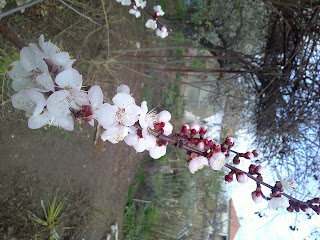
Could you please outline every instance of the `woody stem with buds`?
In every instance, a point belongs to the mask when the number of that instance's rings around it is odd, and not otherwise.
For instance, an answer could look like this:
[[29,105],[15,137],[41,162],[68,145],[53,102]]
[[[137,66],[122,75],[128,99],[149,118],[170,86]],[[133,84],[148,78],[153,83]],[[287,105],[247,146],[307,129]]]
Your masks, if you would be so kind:
[[[161,140],[166,141],[172,144],[176,147],[178,148],[182,148],[190,152],[193,152],[205,157],[207,156],[207,153],[191,147],[186,144],[181,142],[179,139],[179,134],[176,134],[172,136],[166,136],[160,133],[156,133],[156,137]],[[274,187],[270,185],[253,176],[253,175],[248,172],[246,172],[226,163],[224,166],[235,172],[240,172],[246,174],[246,175],[257,183],[265,186],[271,189]],[[282,192],[281,195],[284,196],[293,201],[300,204],[306,204],[308,203],[299,200],[287,194]],[[230,151],[236,154],[240,154],[238,152],[228,149]]]

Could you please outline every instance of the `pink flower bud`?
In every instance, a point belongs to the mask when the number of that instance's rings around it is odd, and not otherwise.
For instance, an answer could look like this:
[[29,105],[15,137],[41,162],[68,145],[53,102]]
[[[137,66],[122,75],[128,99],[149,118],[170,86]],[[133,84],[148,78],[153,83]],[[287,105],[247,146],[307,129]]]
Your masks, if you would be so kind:
[[241,172],[237,174],[236,175],[237,181],[240,183],[246,183],[248,180],[248,178],[246,174]]
[[255,158],[256,157],[260,154],[259,153],[258,150],[253,150],[252,152]]
[[185,135],[188,131],[189,133],[190,127],[190,126],[186,124],[184,124],[181,129],[180,133],[183,135]]
[[202,126],[201,128],[200,126],[200,130],[199,133],[201,138],[203,138],[207,131],[207,127],[206,126]]
[[192,123],[190,127],[192,131],[193,130],[194,130],[198,133],[200,130],[200,125],[197,123]]
[[197,123],[192,123],[190,127],[191,131],[190,136],[191,138],[195,136],[200,130],[200,125]]
[[221,147],[219,143],[215,142],[213,142],[212,148],[213,152],[214,152],[216,153],[221,152]]
[[233,159],[233,163],[236,165],[240,164],[240,158],[237,154]]
[[234,138],[232,137],[227,137],[225,141],[225,143],[229,146],[233,146],[234,144]]
[[266,167],[262,166],[257,166],[255,170],[255,173],[263,174],[266,170]]
[[254,156],[252,152],[246,152],[244,156],[246,159],[252,159]]
[[233,181],[233,174],[228,174],[226,175],[225,176],[225,181],[230,183],[231,182]]
[[249,166],[249,171],[251,174],[255,174],[255,169],[258,167],[256,165],[252,164]]
[[205,151],[208,151],[213,145],[213,139],[210,137],[208,137],[206,138],[204,144],[205,142]]
[[253,200],[256,204],[257,204],[262,202],[263,200],[263,196],[262,198],[261,192],[255,191],[254,192],[253,191],[251,195]]
[[202,141],[200,141],[196,144],[196,148],[201,151],[204,151],[205,149],[205,143]]

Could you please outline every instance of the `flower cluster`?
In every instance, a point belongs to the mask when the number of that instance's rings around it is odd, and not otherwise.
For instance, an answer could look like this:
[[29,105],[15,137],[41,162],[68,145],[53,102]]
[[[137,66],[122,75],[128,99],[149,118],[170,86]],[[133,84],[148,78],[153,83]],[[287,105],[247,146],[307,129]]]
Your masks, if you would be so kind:
[[[159,17],[164,15],[165,13],[162,9],[160,5],[158,5],[154,7],[154,9],[155,13],[153,15],[149,13],[149,12],[145,10],[145,12],[151,16],[152,18],[147,21],[145,25],[148,28],[156,30],[156,35],[162,38],[166,38],[171,30],[172,29],[169,29],[165,26],[161,24],[158,21]],[[130,6],[132,2],[132,5],[133,3],[132,9],[129,10],[129,13],[135,15],[138,19],[141,15],[141,10],[145,8],[146,6],[146,1],[140,0],[115,0],[125,6]],[[160,24],[159,28],[157,23],[159,23]]]
[[40,48],[35,44],[31,43],[28,47],[24,47],[20,52],[20,60],[12,63],[7,68],[9,77],[13,80],[12,87],[17,93],[12,96],[12,103],[15,108],[25,110],[28,118],[28,126],[32,129],[40,128],[47,124],[61,127],[67,130],[72,131],[74,127],[73,119],[71,116],[69,108],[80,109],[86,99],[80,90],[82,85],[82,77],[72,66],[75,60],[71,59],[67,52],[63,52],[61,48],[49,41],[45,43],[43,34],[39,39],[39,44]]
[[128,86],[124,85],[119,86],[116,94],[112,99],[113,104],[105,103],[103,93],[99,86],[95,86],[84,88],[82,85],[82,77],[77,70],[71,68],[75,60],[70,58],[69,54],[65,52],[55,44],[50,41],[45,42],[42,34],[39,39],[39,48],[36,44],[30,43],[28,47],[24,47],[20,53],[20,60],[13,63],[8,66],[8,75],[13,80],[12,87],[17,93],[12,96],[12,103],[15,108],[26,111],[29,128],[34,129],[40,128],[46,125],[50,125],[57,126],[69,131],[74,130],[74,121],[73,116],[80,120],[82,119],[86,122],[93,126],[95,119],[105,130],[100,138],[105,141],[107,140],[114,143],[124,140],[129,145],[134,147],[138,153],[148,149],[151,157],[158,158],[165,155],[167,142],[158,140],[155,136],[149,133],[149,128],[156,134],[170,135],[174,127],[170,124],[171,114],[167,111],[163,111],[158,114],[154,111],[148,112],[147,102],[142,102],[141,106],[137,106],[134,99],[130,94],[130,90]]
[[224,166],[227,154],[227,151],[223,148],[218,143],[213,141],[212,137],[205,137],[207,130],[206,126],[201,126],[197,123],[192,123],[190,126],[186,124],[183,125],[180,132],[178,136],[179,142],[184,143],[190,147],[194,147],[199,151],[197,152],[188,151],[189,157],[189,171],[193,174],[198,170],[203,168],[205,166],[210,164],[211,168],[215,170],[220,170]]

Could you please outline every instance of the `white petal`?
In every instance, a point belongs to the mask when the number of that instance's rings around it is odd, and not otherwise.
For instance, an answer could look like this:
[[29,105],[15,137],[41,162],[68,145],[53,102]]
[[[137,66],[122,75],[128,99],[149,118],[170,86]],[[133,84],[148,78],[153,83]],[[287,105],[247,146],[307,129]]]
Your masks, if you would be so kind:
[[68,131],[73,131],[74,129],[74,122],[72,116],[69,114],[68,113],[65,117],[61,118],[57,118],[55,119],[56,123],[56,125],[61,127]]
[[145,140],[143,138],[139,138],[138,141],[138,143],[134,145],[133,146],[137,152],[142,152],[146,150],[145,144]]
[[94,116],[97,120],[100,125],[101,125],[106,129],[113,125],[115,122],[115,117],[116,113],[112,105],[106,103],[101,105],[100,105],[98,109],[96,110],[94,110]]
[[130,94],[130,88],[126,85],[121,85],[117,87],[117,93],[121,93]]
[[128,94],[122,93],[117,93],[113,98],[112,100],[115,105],[120,108],[124,108],[130,105],[135,103],[134,99],[133,98],[133,97]]
[[50,95],[48,99],[47,100],[47,108],[49,112],[49,113],[58,118],[63,118],[70,112],[69,107],[70,106],[68,101],[67,100],[68,95],[69,97],[69,92],[65,90],[60,90],[62,91],[57,91]]
[[71,97],[75,102],[77,106],[89,105],[89,103],[88,94],[82,91],[74,90],[72,91],[71,92]]
[[88,92],[88,97],[91,104],[94,108],[98,107],[99,105],[103,104],[103,93],[100,87],[96,85],[92,87],[91,87]]
[[44,87],[45,88],[40,90],[46,91],[50,91],[54,92],[55,90],[54,83],[50,75],[48,74],[41,74],[36,77],[36,82],[40,84],[40,85]]
[[152,147],[149,151],[149,155],[154,159],[158,159],[166,154],[166,146],[160,146],[162,147],[154,146],[156,147]]
[[46,105],[46,100],[43,94],[40,92],[33,90],[28,90],[27,89],[26,94],[36,105],[35,110],[34,108],[33,116],[36,116],[40,114],[43,110]]
[[56,65],[60,66],[64,66],[69,62],[70,58],[69,53],[65,52],[58,52],[60,53],[53,54],[52,57],[52,62]]
[[32,72],[30,71],[28,71],[22,66],[21,61],[17,61],[10,64],[7,69],[7,72],[9,76],[12,80],[20,79],[24,79],[32,75]]
[[172,133],[173,129],[173,126],[168,122],[166,122],[164,127],[163,130],[164,128],[164,133],[163,134],[167,136],[168,136]]
[[28,120],[28,127],[31,129],[37,129],[42,127],[47,124],[50,124],[50,119],[51,121],[52,117],[48,112],[49,111],[45,111],[45,112],[36,116],[30,117]]
[[27,71],[31,71],[35,69],[36,69],[36,55],[34,51],[29,47],[24,47],[20,52],[20,60],[22,65]]
[[166,122],[170,121],[171,117],[171,116],[170,112],[169,112],[165,110],[163,111],[161,111],[158,115],[158,121],[161,122]]
[[35,103],[31,100],[30,99],[26,94],[26,90],[21,90],[21,91],[17,93],[12,96],[12,101],[13,107],[14,107],[20,110],[25,110],[25,111],[29,108],[33,108],[35,105]]
[[57,75],[55,81],[61,88],[70,87],[77,90],[80,90],[82,85],[82,77],[77,70],[73,69],[74,68],[70,68],[63,71]]
[[134,104],[132,104],[125,108],[125,113],[120,121],[123,125],[127,126],[131,126],[136,122],[139,120],[139,115],[141,112],[141,108],[138,106]]
[[132,146],[138,144],[139,140],[139,137],[137,135],[130,133],[125,137],[125,139],[124,140],[127,145]]

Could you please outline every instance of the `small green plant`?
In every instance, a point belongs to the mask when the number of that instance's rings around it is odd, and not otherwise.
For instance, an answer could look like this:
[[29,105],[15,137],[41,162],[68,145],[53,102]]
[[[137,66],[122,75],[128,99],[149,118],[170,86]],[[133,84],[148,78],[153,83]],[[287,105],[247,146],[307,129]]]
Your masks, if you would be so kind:
[[41,200],[41,205],[43,209],[45,216],[45,220],[42,219],[35,214],[28,210],[28,216],[31,221],[35,224],[39,224],[42,225],[44,231],[46,230],[50,231],[50,240],[55,240],[60,239],[60,238],[57,231],[59,218],[61,217],[61,211],[65,203],[65,199],[64,199],[59,203],[57,207],[56,206],[58,191],[59,190],[57,190],[51,202],[48,199],[47,205],[47,209],[45,206],[43,200]]
[[16,23],[18,23],[22,25],[24,24],[24,16],[19,14],[16,14],[14,17],[15,24]]

